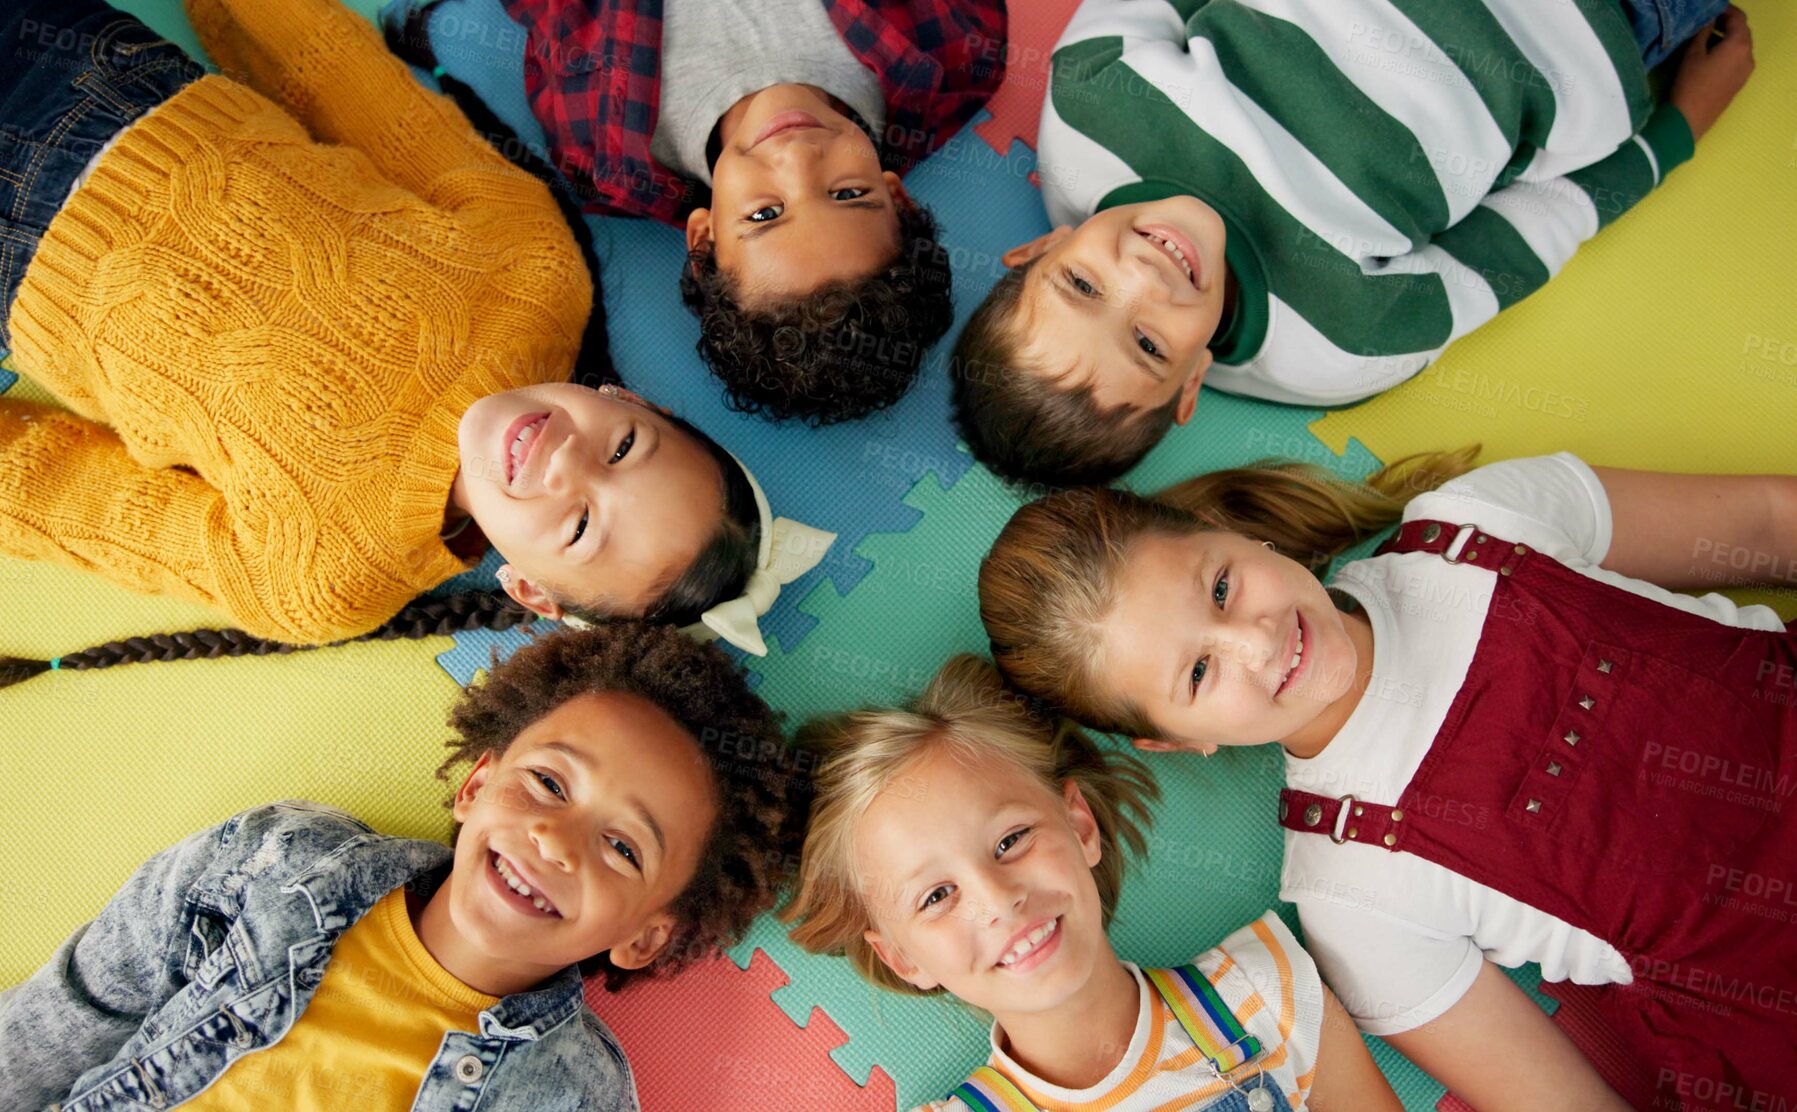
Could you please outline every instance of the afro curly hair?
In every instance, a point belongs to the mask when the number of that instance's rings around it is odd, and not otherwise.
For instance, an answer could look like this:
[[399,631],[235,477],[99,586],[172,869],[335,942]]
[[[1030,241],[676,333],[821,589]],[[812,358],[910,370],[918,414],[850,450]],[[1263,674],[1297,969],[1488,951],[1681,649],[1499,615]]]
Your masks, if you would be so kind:
[[930,210],[913,201],[898,204],[899,251],[882,270],[854,280],[828,283],[800,299],[752,309],[744,305],[737,283],[719,267],[710,246],[690,251],[680,282],[682,299],[701,324],[698,351],[713,374],[724,384],[731,408],[781,421],[797,419],[814,428],[857,419],[898,402],[914,382],[924,351],[947,331],[953,319],[949,254],[937,242],[938,226]]
[[[795,866],[810,798],[809,764],[786,745],[779,715],[748,689],[743,670],[715,645],[702,643],[670,627],[622,619],[587,630],[567,630],[540,637],[501,664],[496,655],[485,682],[467,688],[448,716],[456,737],[445,743],[450,751],[436,775],[447,782],[455,766],[502,755],[525,728],[568,701],[589,694],[626,691],[656,705],[690,735],[711,771],[719,802],[717,816],[702,845],[695,873],[667,909],[676,919],[675,935],[649,970],[665,974],[735,943],[758,913],[772,906]],[[617,968],[603,952],[581,963],[583,974],[603,974],[607,989],[616,990],[645,971]]]

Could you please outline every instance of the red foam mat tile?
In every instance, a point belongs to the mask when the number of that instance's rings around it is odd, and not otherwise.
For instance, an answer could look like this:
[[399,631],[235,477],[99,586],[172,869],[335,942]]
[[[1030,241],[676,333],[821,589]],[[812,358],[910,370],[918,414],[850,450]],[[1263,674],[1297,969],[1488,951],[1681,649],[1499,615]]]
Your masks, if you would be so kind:
[[1008,43],[1006,49],[1007,72],[1001,86],[986,105],[991,117],[973,126],[973,130],[1000,155],[1008,154],[1015,139],[1034,150],[1037,144],[1038,122],[1046,93],[1051,50],[1077,7],[1080,0],[1030,0],[1008,5]]
[[746,971],[722,956],[696,964],[673,976],[639,982],[611,995],[596,978],[587,980],[587,1001],[618,1036],[630,1061],[644,1112],[713,1112],[727,1108],[809,1108],[845,1112],[893,1112],[897,1104],[894,1082],[885,1072],[875,1067],[866,1087],[856,1085],[830,1057],[830,1051],[848,1041],[845,1033],[819,1009],[813,1009],[805,1028],[797,1027],[769,997],[790,979],[762,950],[756,950]]

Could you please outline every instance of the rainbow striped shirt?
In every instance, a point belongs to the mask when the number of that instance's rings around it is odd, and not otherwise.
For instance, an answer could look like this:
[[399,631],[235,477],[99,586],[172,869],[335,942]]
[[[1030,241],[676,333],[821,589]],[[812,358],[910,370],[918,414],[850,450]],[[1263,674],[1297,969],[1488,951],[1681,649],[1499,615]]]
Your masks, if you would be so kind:
[[[1232,1085],[1251,1093],[1264,1083],[1282,1098],[1275,1106],[1301,1110],[1313,1079],[1323,1011],[1322,983],[1313,962],[1277,915],[1270,911],[1190,962],[1189,970],[1146,970],[1124,963],[1138,981],[1141,997],[1137,1023],[1127,1050],[1107,1077],[1089,1089],[1069,1090],[1041,1081],[1013,1061],[1002,1048],[1001,1030],[994,1026],[988,1063],[951,1097],[922,1106],[913,1112],[1039,1112],[1202,1109],[1232,1098]],[[1230,1074],[1228,1082],[1217,1079],[1211,1061]],[[1181,983],[1192,969],[1205,984]],[[1220,1000],[1228,1015],[1206,1015]],[[1188,1009],[1184,1023],[1175,1008]],[[1187,1029],[1200,1032],[1196,1044]],[[1149,978],[1161,981],[1158,992]]]

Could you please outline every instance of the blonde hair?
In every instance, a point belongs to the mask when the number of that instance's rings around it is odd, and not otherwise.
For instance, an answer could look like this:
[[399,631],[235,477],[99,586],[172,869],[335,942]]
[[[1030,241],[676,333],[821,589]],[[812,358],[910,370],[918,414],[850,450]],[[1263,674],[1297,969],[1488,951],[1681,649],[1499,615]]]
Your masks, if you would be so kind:
[[1343,480],[1313,465],[1275,459],[1194,477],[1151,496],[1093,486],[1051,494],[1021,508],[1004,527],[979,569],[979,607],[996,664],[1013,684],[1095,729],[1149,738],[1157,732],[1143,709],[1099,686],[1095,678],[1102,668],[1100,632],[1115,602],[1116,581],[1134,539],[1149,533],[1178,536],[1207,531],[1231,532],[1272,544],[1276,551],[1320,573],[1342,551],[1399,520],[1409,499],[1467,471],[1480,448],[1476,445],[1455,451],[1417,454],[1397,460],[1358,483]]
[[795,894],[779,914],[794,942],[809,952],[845,955],[858,974],[878,987],[913,995],[930,995],[902,980],[882,962],[862,933],[873,927],[866,890],[853,865],[853,827],[878,795],[895,785],[914,761],[935,746],[945,746],[962,759],[1002,756],[1058,792],[1067,779],[1077,784],[1097,823],[1103,855],[1093,871],[1107,925],[1119,899],[1125,867],[1122,846],[1139,856],[1144,853],[1149,801],[1159,796],[1148,768],[1130,755],[1103,751],[1071,721],[1045,712],[1029,698],[1008,688],[991,663],[967,653],[949,660],[916,699],[903,709],[869,708],[814,720],[798,730],[796,744],[820,755],[809,827],[801,857]]

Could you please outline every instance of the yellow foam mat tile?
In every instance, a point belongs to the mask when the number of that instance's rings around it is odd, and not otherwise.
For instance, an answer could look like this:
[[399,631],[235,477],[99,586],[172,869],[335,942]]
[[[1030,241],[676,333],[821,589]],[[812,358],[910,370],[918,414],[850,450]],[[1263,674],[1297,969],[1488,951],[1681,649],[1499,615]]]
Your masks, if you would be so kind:
[[1480,440],[1489,459],[1571,450],[1598,464],[1665,470],[1797,473],[1797,63],[1797,6],[1764,0],[1747,4],[1759,67],[1690,160],[1670,174],[1663,185],[1585,246],[1545,288],[1450,348],[1441,360],[1414,380],[1365,403],[1329,414],[1311,426],[1321,440],[1339,452],[1355,436],[1381,459]]
[[[58,673],[0,692],[0,836],[13,862],[0,872],[0,988],[27,977],[75,927],[91,918],[142,861],[167,845],[247,807],[299,795],[345,808],[386,833],[442,839],[449,834],[448,787],[432,780],[450,732],[444,722],[458,689],[432,659],[453,644],[446,636],[407,642],[377,642],[285,656],[132,665],[97,671]],[[0,651],[18,652],[18,633],[68,627],[70,613],[94,627],[106,616],[89,612],[85,592],[63,598],[0,581],[0,602],[9,618]],[[110,594],[83,582],[96,599]],[[16,565],[0,565],[0,580]]]

